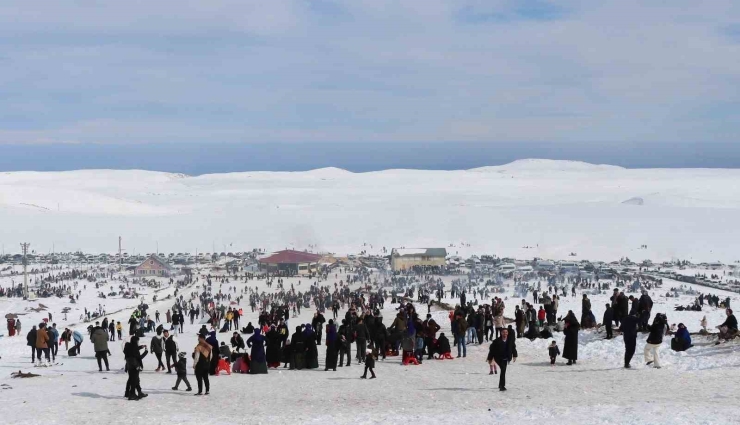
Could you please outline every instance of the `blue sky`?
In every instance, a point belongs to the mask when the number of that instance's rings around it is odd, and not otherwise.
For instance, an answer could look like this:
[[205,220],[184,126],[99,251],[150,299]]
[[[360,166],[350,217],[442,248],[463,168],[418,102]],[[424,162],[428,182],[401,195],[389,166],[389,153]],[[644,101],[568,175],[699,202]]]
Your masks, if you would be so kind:
[[[681,164],[706,142],[736,152],[740,126],[740,1],[675,1],[413,0],[294,0],[126,1],[35,1],[0,3],[0,153],[19,155],[25,145],[190,145],[211,150],[230,144],[297,143],[306,150],[311,143],[357,144],[358,153],[367,143],[484,143],[491,152],[498,146],[548,146],[572,149],[586,144],[591,151],[626,144],[659,153],[679,143],[689,155],[674,164]],[[89,154],[87,169],[102,162]],[[41,157],[35,168],[43,169],[49,165]],[[516,156],[535,156],[522,149]]]

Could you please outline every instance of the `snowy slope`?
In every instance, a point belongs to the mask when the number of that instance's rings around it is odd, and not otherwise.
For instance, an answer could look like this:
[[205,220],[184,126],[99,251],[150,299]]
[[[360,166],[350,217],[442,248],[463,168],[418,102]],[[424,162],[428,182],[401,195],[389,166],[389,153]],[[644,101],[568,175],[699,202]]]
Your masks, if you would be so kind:
[[[580,332],[578,366],[569,368],[561,357],[554,368],[549,365],[545,340],[517,340],[519,359],[509,367],[507,393],[496,392],[498,376],[488,376],[487,345],[467,345],[467,357],[448,361],[426,361],[420,366],[401,366],[398,356],[377,362],[378,379],[370,381],[358,379],[364,369],[356,364],[324,372],[325,347],[319,346],[320,369],[296,371],[271,369],[267,375],[238,375],[211,377],[211,395],[201,399],[183,391],[171,391],[175,376],[154,372],[157,360],[151,355],[145,358],[141,381],[148,398],[140,401],[125,401],[122,396],[127,376],[122,370],[121,342],[110,343],[112,372],[98,372],[91,344],[86,337],[80,357],[68,357],[61,348],[58,367],[32,368],[24,336],[31,324],[40,321],[48,312],[27,312],[21,337],[0,338],[0,398],[6,406],[18,406],[4,411],[3,424],[143,424],[162,423],[185,424],[238,423],[295,424],[373,424],[394,422],[436,424],[465,423],[630,424],[736,424],[738,409],[732,400],[739,388],[740,345],[736,342],[715,346],[708,339],[694,338],[695,347],[684,353],[671,352],[667,336],[660,351],[664,367],[659,370],[645,367],[642,358],[646,335],[639,335],[633,370],[622,370],[623,343],[621,336],[608,341],[593,331]],[[83,332],[87,324],[77,323],[84,308],[93,309],[102,302],[113,320],[125,321],[138,300],[98,299],[90,284],[74,306],[65,299],[42,299],[61,329],[69,325]],[[723,311],[707,307],[703,312],[674,312],[672,306],[689,303],[694,297],[666,298],[653,290],[654,312],[666,312],[671,323],[682,321],[695,331],[702,316],[706,315],[711,327],[721,323]],[[190,353],[196,344],[196,325],[187,324],[184,333],[176,335],[181,350]],[[0,314],[20,312],[39,303],[0,298]],[[580,312],[580,290],[578,296],[562,298],[560,310]],[[506,281],[507,316],[513,315],[515,302],[512,281]],[[432,313],[448,337],[451,333],[445,310]],[[591,296],[596,316],[600,317],[608,294]],[[311,321],[312,310],[302,310],[302,315],[289,321],[290,328]],[[309,282],[304,278],[286,278],[285,287],[305,288]],[[32,379],[10,379],[10,373],[19,370],[43,375]],[[383,312],[384,322],[390,324],[397,306],[387,303]],[[149,304],[164,316],[171,300]],[[243,324],[257,321],[257,316],[245,305]],[[261,280],[247,283],[261,291],[274,292]],[[64,322],[61,309],[68,306],[74,310]],[[173,292],[172,287],[158,293],[160,299]],[[228,342],[230,333],[218,334],[218,340]],[[340,275],[320,284],[333,286]],[[234,283],[214,287],[226,292]],[[562,333],[553,337],[563,349]],[[10,278],[0,278],[0,285],[8,286]],[[247,285],[242,281],[236,284],[239,293]],[[189,378],[192,385],[197,384],[190,369]],[[151,302],[152,292],[147,290],[146,301]],[[712,291],[723,297],[734,294]],[[443,277],[448,286],[452,276]],[[688,286],[705,292],[707,288]]]
[[[740,170],[706,169],[630,169],[568,161],[524,160],[501,166],[455,171],[391,170],[359,174],[333,168],[302,172],[247,172],[190,177],[162,172],[94,170],[50,173],[24,172],[0,174],[0,223],[11,223],[0,231],[1,243],[15,251],[20,241],[29,241],[37,251],[57,250],[116,251],[119,234],[129,252],[152,252],[158,242],[160,251],[234,251],[261,247],[271,251],[289,246],[301,249],[309,245],[343,254],[366,249],[377,253],[382,247],[413,246],[448,247],[451,254],[488,253],[521,258],[566,258],[573,251],[581,258],[609,260],[627,256],[636,260],[648,258],[658,261],[674,258],[730,262],[739,260],[740,240],[736,219],[740,203]],[[646,243],[648,250],[636,249]]]

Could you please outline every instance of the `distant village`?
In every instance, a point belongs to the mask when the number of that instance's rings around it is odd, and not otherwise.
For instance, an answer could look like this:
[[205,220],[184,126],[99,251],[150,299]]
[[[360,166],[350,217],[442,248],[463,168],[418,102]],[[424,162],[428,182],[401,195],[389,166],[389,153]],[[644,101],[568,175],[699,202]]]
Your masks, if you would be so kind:
[[[30,265],[50,265],[61,264],[79,267],[94,267],[105,266],[129,273],[134,278],[168,277],[191,274],[195,268],[225,268],[250,273],[262,273],[278,276],[314,276],[340,266],[364,267],[391,274],[425,273],[434,274],[471,274],[505,279],[533,275],[541,276],[572,275],[595,280],[624,278],[635,271],[649,273],[657,278],[667,278],[714,288],[740,292],[740,264],[725,264],[717,262],[695,264],[685,261],[654,263],[648,260],[637,263],[625,257],[618,261],[609,262],[582,260],[555,261],[538,258],[527,260],[499,257],[495,255],[473,255],[468,258],[448,254],[447,248],[392,248],[388,255],[353,255],[341,256],[329,253],[317,253],[287,249],[270,253],[260,249],[244,252],[204,252],[193,255],[186,253],[107,254],[67,253],[44,254],[28,253],[25,262]],[[24,264],[23,254],[7,254],[0,256],[0,276],[20,274],[14,266]],[[37,273],[39,269],[31,269],[29,273]]]

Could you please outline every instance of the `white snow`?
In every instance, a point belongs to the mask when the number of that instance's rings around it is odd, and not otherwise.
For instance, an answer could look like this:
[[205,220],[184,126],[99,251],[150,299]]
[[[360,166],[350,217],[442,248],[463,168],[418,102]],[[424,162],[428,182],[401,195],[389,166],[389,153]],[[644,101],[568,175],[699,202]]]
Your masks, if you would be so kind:
[[[640,334],[632,370],[621,369],[623,349],[621,336],[607,342],[595,331],[581,331],[578,366],[568,367],[561,358],[556,367],[550,367],[547,357],[547,340],[517,340],[519,359],[509,367],[507,393],[496,392],[498,376],[489,376],[486,362],[487,344],[467,346],[467,357],[450,361],[426,360],[422,366],[401,366],[399,357],[377,362],[378,380],[360,381],[361,367],[339,368],[337,372],[323,372],[324,347],[319,347],[320,369],[313,371],[270,370],[269,375],[238,375],[211,377],[211,396],[196,399],[191,393],[171,391],[175,376],[153,372],[157,362],[151,354],[146,360],[141,385],[150,397],[135,402],[122,399],[125,380],[120,342],[110,343],[112,372],[98,373],[88,337],[83,344],[81,357],[69,358],[60,347],[59,366],[32,369],[24,336],[32,324],[46,317],[46,312],[23,315],[24,329],[20,337],[0,339],[0,396],[4,405],[3,424],[106,424],[305,423],[369,424],[395,422],[412,422],[436,424],[534,421],[555,424],[734,424],[740,409],[735,407],[734,396],[740,388],[737,369],[740,364],[740,345],[735,341],[715,347],[713,339],[694,337],[695,348],[683,353],[671,352],[667,336],[661,349],[663,369],[657,370],[645,367],[641,356],[646,336]],[[18,312],[42,303],[48,306],[58,327],[72,326],[84,333],[87,324],[79,323],[78,316],[84,307],[95,308],[102,302],[109,312],[123,310],[106,316],[124,322],[138,301],[116,298],[98,299],[93,286],[88,282],[79,303],[71,305],[65,299],[47,298],[32,302],[0,297],[0,314]],[[653,313],[666,312],[670,323],[684,322],[693,332],[704,314],[713,328],[723,320],[722,310],[705,307],[703,312],[674,312],[672,307],[692,302],[694,297],[664,298],[660,294],[678,283],[666,279],[663,290],[650,291],[655,303]],[[184,333],[177,336],[181,350],[189,352],[195,345],[196,326],[187,324]],[[576,297],[562,298],[559,315],[570,309],[580,315],[581,290]],[[602,316],[607,293],[590,296],[596,318]],[[506,316],[512,316],[517,299],[513,297],[511,281],[506,281]],[[432,311],[435,318],[449,337],[450,331],[446,311]],[[10,379],[9,373],[19,370],[42,374],[42,378]],[[302,314],[289,323],[290,328],[310,321],[312,310],[302,310]],[[304,289],[309,283],[306,278],[287,278],[285,285]],[[689,288],[731,297],[737,303],[737,295],[688,284]],[[257,315],[244,305],[245,315],[240,325],[257,321]],[[387,303],[383,314],[388,325],[392,319],[396,306]],[[164,316],[169,300],[149,304]],[[62,321],[61,307],[72,306],[68,322]],[[270,292],[261,281],[249,281],[249,286]],[[344,276],[340,273],[321,283],[331,285]],[[0,285],[6,286],[17,277],[0,277]],[[563,348],[563,335],[556,333],[553,339]],[[173,291],[166,288],[157,294],[160,299]],[[218,334],[219,340],[228,342],[230,333]],[[150,303],[153,292],[147,289],[146,301]],[[195,377],[189,374],[190,383],[195,386]],[[448,287],[452,277],[443,277]],[[221,285],[224,291],[234,283]],[[235,284],[241,290],[245,282]]]
[[[445,247],[450,256],[493,254],[520,259],[582,260],[649,259],[657,263],[674,259],[735,264],[740,256],[740,231],[736,225],[740,200],[740,170],[671,169],[635,170],[574,162],[531,160],[465,171],[392,170],[360,174],[332,168],[296,173],[251,172],[198,176],[142,171],[95,170],[52,173],[0,173],[0,217],[3,250],[16,253],[19,242],[29,241],[37,252],[60,251],[116,252],[120,235],[127,253],[162,252],[246,251],[259,246],[267,252],[288,248],[341,253],[380,253],[382,249],[404,246]],[[0,297],[0,314],[24,313],[21,337],[0,339],[0,402],[4,423],[12,424],[305,423],[423,423],[672,424],[737,424],[736,394],[740,388],[740,344],[735,341],[715,347],[711,338],[694,337],[695,347],[684,353],[671,352],[667,336],[661,349],[663,369],[646,368],[641,358],[646,336],[639,336],[632,370],[622,370],[622,337],[607,342],[595,331],[580,332],[579,365],[549,367],[545,340],[518,340],[519,360],[509,368],[507,394],[496,391],[498,376],[487,376],[487,346],[469,346],[466,359],[424,361],[423,366],[400,366],[398,357],[377,364],[378,380],[363,381],[359,365],[324,373],[324,347],[319,348],[320,369],[316,371],[270,370],[269,375],[249,376],[233,375],[212,378],[212,394],[205,399],[170,390],[175,377],[154,372],[155,358],[147,357],[141,383],[149,398],[134,403],[122,399],[125,380],[120,343],[110,343],[112,372],[98,373],[88,337],[83,344],[82,357],[70,358],[60,347],[60,365],[45,369],[31,367],[24,334],[47,314],[29,311],[40,303],[47,305],[60,329],[68,325],[85,332],[79,317],[84,307],[93,309],[103,302],[111,318],[125,322],[137,300],[95,298],[91,282],[77,305],[55,298],[27,301]],[[702,312],[675,312],[673,307],[693,303],[693,294],[666,299],[665,292],[682,284],[666,279],[662,289],[651,291],[655,312],[667,313],[670,323],[683,322],[694,333],[706,314],[710,329],[725,320],[723,310],[705,307]],[[562,298],[559,316],[571,309],[580,317],[581,290],[576,297]],[[196,326],[187,325],[178,342],[185,352],[194,347]],[[590,295],[595,316],[600,323],[608,293]],[[692,289],[740,302],[734,293],[687,284]],[[507,285],[505,314],[511,318],[518,300]],[[150,302],[154,291],[145,290],[147,302],[164,315],[171,301]],[[675,270],[679,274],[723,274],[727,266],[715,272],[698,268]],[[41,373],[37,379],[10,379],[11,371]],[[446,310],[432,313],[450,336]],[[287,278],[285,286],[308,287],[308,278]],[[290,325],[309,322],[312,311],[304,311]],[[242,325],[258,319],[246,305]],[[387,303],[383,314],[388,325],[396,307]],[[23,278],[2,274],[0,287]],[[73,307],[67,322],[62,319],[61,308]],[[248,284],[270,292],[262,280]],[[170,287],[158,293],[160,299],[174,291]],[[562,334],[553,336],[562,349]],[[342,274],[320,284],[333,284]]]
[[491,254],[521,258],[567,259],[572,252],[583,258],[614,260],[628,255],[631,259],[714,261],[733,262],[740,258],[740,228],[735,224],[740,204],[740,170],[709,169],[632,169],[567,161],[525,160],[506,165],[463,171],[392,170],[368,173],[353,173],[333,168],[302,172],[253,172],[191,176],[158,172],[96,170],[48,173],[24,172],[0,174],[0,222],[7,223],[2,240],[6,250],[16,251],[19,242],[29,241],[36,250],[115,252],[120,235],[128,252],[153,252],[158,242],[160,252],[178,251],[245,250],[258,245],[268,251],[288,248],[317,250],[342,254],[365,250],[370,253],[401,246],[446,247],[450,255]]

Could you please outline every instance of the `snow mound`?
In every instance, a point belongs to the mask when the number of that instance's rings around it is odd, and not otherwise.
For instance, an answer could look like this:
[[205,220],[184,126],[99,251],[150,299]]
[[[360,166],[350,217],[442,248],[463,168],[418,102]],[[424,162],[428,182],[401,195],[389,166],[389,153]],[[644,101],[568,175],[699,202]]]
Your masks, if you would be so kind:
[[520,159],[504,165],[474,168],[468,171],[481,172],[521,171],[552,171],[575,172],[598,171],[608,171],[625,170],[625,168],[617,166],[602,164],[593,164],[580,161],[560,160],[538,159]]
[[644,199],[641,197],[633,197],[629,199],[622,202],[622,204],[633,205],[644,205]]

